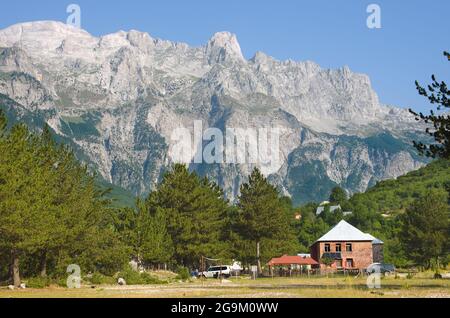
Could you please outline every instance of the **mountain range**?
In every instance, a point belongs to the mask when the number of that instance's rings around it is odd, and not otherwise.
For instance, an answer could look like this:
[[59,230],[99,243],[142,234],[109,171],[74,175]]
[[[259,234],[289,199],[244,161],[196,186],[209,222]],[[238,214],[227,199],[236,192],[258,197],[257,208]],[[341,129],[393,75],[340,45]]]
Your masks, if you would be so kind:
[[[59,138],[73,147],[79,158],[89,164],[108,182],[126,189],[137,195],[147,193],[156,187],[163,174],[173,162],[169,153],[172,133],[181,126],[193,130],[194,121],[202,120],[204,128],[213,127],[224,129],[228,127],[254,128],[285,127],[280,137],[280,164],[274,168],[260,167],[283,194],[291,196],[295,204],[326,199],[332,188],[338,185],[352,193],[363,192],[381,180],[395,178],[424,165],[426,160],[418,156],[412,146],[412,140],[423,138],[422,129],[406,109],[380,103],[367,75],[352,72],[347,66],[337,69],[324,69],[312,61],[279,61],[259,51],[250,59],[244,58],[236,36],[228,32],[217,32],[204,46],[196,47],[155,38],[146,33],[136,31],[120,32],[99,37],[60,22],[40,21],[14,25],[0,31],[0,105],[12,121],[22,121],[38,130],[46,122]],[[218,182],[230,200],[236,199],[240,187],[256,164],[191,164],[191,169]]]

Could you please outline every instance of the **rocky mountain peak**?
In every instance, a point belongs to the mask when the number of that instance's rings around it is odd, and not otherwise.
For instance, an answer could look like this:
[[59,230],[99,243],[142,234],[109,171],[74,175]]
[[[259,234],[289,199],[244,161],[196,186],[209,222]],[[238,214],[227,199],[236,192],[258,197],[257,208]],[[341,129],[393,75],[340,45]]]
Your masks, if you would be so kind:
[[140,32],[136,30],[130,30],[127,34],[127,39],[130,43],[132,45],[142,49],[143,48],[150,44],[154,44],[154,40],[149,34],[144,32]]
[[0,34],[0,43],[4,43],[10,46],[16,45],[20,42],[27,41],[36,41],[43,38],[50,39],[58,38],[60,39],[70,37],[74,37],[78,38],[83,37],[91,37],[91,35],[86,31],[64,23],[55,21],[38,21],[36,22],[29,22],[17,24],[3,30]]
[[236,35],[229,32],[219,32],[214,34],[212,38],[208,42],[206,49],[206,56],[207,54],[209,64],[224,62],[233,59],[243,61],[245,60],[242,53],[241,48],[238,42]]
[[[81,157],[94,166],[105,179],[139,194],[147,192],[155,187],[161,175],[172,163],[169,153],[172,132],[181,127],[193,128],[193,122],[202,119],[205,126],[265,129],[275,127],[289,128],[280,135],[280,161],[270,172],[272,181],[297,200],[324,200],[333,186],[340,185],[351,192],[362,191],[379,180],[398,176],[418,167],[422,163],[411,148],[411,139],[415,132],[410,124],[415,119],[405,110],[385,106],[380,103],[367,75],[354,73],[347,67],[335,70],[323,69],[314,62],[280,61],[258,51],[249,62],[244,57],[236,36],[229,32],[218,32],[202,47],[192,47],[187,44],[152,38],[148,33],[136,31],[121,31],[100,37],[91,36],[88,32],[58,22],[43,21],[19,24],[0,31],[0,107],[13,104],[1,98],[6,97],[18,104],[6,110],[20,121],[38,117],[78,150]],[[218,182],[230,198],[236,197],[240,185],[251,171],[253,164],[228,165],[224,164],[212,165],[204,164],[192,168]]]
[[267,64],[275,60],[270,56],[264,53],[265,52],[258,51],[251,60],[253,63],[258,64]]

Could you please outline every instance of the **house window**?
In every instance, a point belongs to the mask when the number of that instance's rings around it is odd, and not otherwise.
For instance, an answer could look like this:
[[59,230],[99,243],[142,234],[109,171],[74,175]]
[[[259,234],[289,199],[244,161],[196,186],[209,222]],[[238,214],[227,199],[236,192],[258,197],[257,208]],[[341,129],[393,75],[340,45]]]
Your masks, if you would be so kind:
[[342,251],[341,244],[336,244],[336,252],[341,252]]
[[351,243],[347,243],[346,246],[346,252],[352,252],[352,244]]
[[343,262],[341,259],[337,259],[339,260],[336,260],[336,267],[338,268],[342,268]]
[[346,259],[346,267],[349,268],[354,268],[354,264],[353,259]]
[[325,244],[324,248],[325,252],[331,252],[331,248],[330,244]]

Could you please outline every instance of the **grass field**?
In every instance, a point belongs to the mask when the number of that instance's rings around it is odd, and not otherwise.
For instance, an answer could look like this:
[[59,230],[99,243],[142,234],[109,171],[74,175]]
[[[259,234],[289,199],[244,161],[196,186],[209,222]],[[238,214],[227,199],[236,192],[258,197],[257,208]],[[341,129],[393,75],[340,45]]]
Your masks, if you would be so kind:
[[310,278],[268,278],[255,280],[245,279],[232,279],[223,281],[211,280],[186,283],[177,282],[166,285],[127,286],[114,286],[110,285],[96,286],[84,286],[80,289],[66,289],[58,287],[52,287],[41,289],[9,290],[5,288],[0,288],[0,298],[144,298],[204,298],[208,297],[221,298],[299,298],[307,297],[320,298],[370,298],[377,297],[398,298],[402,297],[411,298],[419,297],[436,298],[450,298],[450,280],[437,280],[426,278],[403,279],[387,278],[382,278],[382,288],[374,290],[367,287],[365,278],[344,277],[328,278],[324,277]]

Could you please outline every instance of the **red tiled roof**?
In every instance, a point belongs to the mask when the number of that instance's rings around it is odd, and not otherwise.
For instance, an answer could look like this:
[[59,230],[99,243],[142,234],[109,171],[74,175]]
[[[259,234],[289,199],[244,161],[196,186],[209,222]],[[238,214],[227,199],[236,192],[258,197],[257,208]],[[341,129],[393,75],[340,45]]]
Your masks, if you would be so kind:
[[269,266],[284,265],[316,265],[319,263],[310,257],[291,256],[285,255],[283,256],[278,258],[274,258],[269,261],[268,264]]

